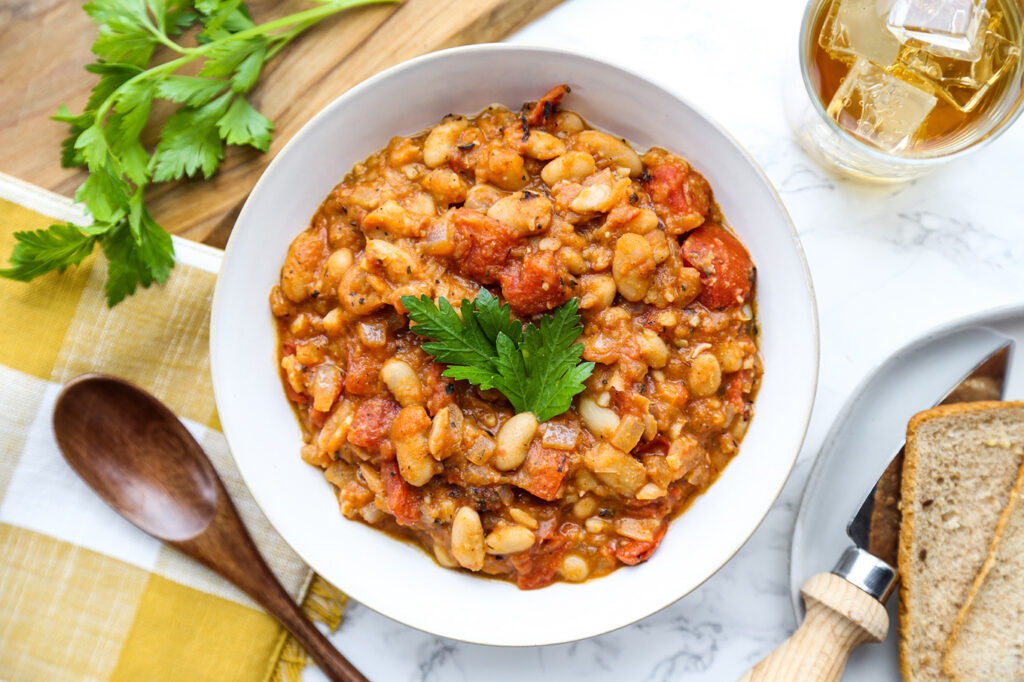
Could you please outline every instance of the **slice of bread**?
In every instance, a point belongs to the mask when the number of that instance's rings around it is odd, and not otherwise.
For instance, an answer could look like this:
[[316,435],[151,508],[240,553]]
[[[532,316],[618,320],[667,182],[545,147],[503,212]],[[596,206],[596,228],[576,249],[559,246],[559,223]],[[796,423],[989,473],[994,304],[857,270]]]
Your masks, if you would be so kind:
[[[1001,517],[988,555],[954,624],[947,648],[944,664],[944,672],[957,682],[1010,682],[1024,679],[1024,492],[1024,470],[1022,470],[1008,504]],[[1004,444],[1021,451],[1022,442]]]
[[943,672],[943,657],[956,618],[987,555],[1001,514],[1008,502],[1024,461],[1019,445],[1024,444],[1024,403],[990,401],[944,405],[918,414],[909,422],[902,487],[899,569],[901,574],[900,605],[900,664],[904,680],[911,682],[935,682],[949,679]]

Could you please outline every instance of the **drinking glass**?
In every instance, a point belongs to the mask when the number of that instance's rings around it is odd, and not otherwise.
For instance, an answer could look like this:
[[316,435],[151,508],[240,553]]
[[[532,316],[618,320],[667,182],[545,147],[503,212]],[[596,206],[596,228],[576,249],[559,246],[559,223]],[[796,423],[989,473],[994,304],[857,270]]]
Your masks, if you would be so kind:
[[1024,0],[811,0],[805,11],[800,32],[799,79],[792,77],[784,92],[787,118],[801,146],[824,166],[865,181],[900,182],[919,176],[937,166],[986,145],[1008,128],[1024,109]]

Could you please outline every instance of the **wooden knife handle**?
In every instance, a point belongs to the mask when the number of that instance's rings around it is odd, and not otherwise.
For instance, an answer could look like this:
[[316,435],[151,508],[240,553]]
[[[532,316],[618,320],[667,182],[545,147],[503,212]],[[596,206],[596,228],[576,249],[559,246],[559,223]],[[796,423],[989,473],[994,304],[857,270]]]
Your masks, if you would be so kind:
[[810,577],[801,589],[806,607],[806,617],[798,629],[772,653],[743,676],[739,682],[839,682],[848,658],[853,649],[865,642],[881,642],[887,634],[889,621],[885,606],[862,590],[837,575],[822,573]]

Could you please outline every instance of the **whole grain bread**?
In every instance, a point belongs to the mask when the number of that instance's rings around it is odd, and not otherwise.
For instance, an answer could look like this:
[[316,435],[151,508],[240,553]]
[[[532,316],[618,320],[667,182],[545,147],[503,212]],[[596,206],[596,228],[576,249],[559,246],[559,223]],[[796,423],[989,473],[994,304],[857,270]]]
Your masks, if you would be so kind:
[[943,672],[943,659],[953,625],[986,558],[1000,518],[1022,469],[1023,454],[1019,445],[1024,443],[1024,403],[988,401],[945,405],[918,414],[909,422],[901,491],[902,515],[898,566],[901,574],[900,605],[900,663],[904,680],[911,682],[936,682],[950,679]]
[[[994,538],[984,564],[974,582],[969,595],[956,620],[946,650],[944,672],[957,682],[1010,682],[1024,679],[1024,492],[1024,470],[1022,470],[1006,508],[1000,518]],[[1021,441],[1004,443],[1009,448],[1023,449]]]

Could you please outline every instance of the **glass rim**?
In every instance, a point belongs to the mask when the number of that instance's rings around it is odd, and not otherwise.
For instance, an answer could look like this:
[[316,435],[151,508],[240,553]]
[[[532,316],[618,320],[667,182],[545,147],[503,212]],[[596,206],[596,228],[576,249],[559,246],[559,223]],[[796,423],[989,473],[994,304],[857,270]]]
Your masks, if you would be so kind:
[[[809,0],[804,11],[800,29],[799,52],[799,63],[802,80],[813,107],[833,132],[873,159],[887,163],[897,162],[904,166],[928,166],[954,159],[987,146],[1005,132],[1024,112],[1024,85],[1012,109],[1000,119],[989,133],[959,150],[928,156],[921,155],[907,156],[887,153],[859,139],[837,123],[827,112],[810,79],[808,64],[808,41],[814,10],[820,6],[834,0]],[[1018,65],[1018,71],[1024,69],[1023,65]],[[1019,59],[1024,60],[1024,53]]]

